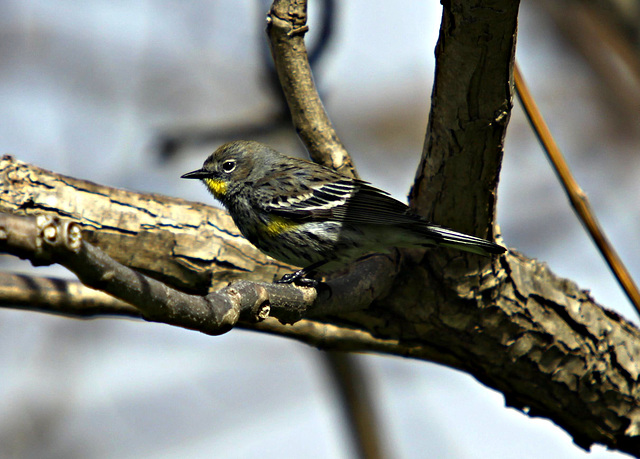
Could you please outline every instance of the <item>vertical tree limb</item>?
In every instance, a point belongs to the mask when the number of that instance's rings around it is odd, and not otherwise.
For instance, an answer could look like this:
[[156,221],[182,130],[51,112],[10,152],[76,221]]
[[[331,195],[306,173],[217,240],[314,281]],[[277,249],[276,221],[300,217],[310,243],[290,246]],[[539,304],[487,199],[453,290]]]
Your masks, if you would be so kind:
[[444,2],[440,35],[436,49],[436,73],[431,102],[431,109],[422,158],[410,196],[411,206],[432,221],[466,233],[492,238],[496,203],[496,192],[503,151],[503,144],[512,105],[511,76],[516,40],[518,1],[494,0],[452,0]]

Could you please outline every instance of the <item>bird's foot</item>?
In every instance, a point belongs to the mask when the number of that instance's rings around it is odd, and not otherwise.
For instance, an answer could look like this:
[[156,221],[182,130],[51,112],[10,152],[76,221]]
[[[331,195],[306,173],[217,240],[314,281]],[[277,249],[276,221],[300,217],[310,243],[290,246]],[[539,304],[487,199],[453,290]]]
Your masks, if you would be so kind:
[[304,277],[308,273],[304,270],[299,270],[292,273],[285,274],[281,279],[274,282],[279,283],[283,283],[287,284],[292,283],[298,286],[316,288],[320,282],[316,280],[311,278]]

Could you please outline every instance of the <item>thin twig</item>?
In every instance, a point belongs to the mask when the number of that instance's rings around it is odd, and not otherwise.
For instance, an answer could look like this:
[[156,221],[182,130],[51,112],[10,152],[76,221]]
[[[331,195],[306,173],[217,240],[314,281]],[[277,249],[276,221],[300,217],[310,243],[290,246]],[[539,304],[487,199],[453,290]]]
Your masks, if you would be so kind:
[[514,75],[516,91],[526,114],[552,165],[573,207],[606,261],[621,286],[636,310],[640,315],[640,293],[630,274],[602,230],[597,220],[586,195],[576,182],[561,152],[554,139],[525,83],[517,63],[514,67]]

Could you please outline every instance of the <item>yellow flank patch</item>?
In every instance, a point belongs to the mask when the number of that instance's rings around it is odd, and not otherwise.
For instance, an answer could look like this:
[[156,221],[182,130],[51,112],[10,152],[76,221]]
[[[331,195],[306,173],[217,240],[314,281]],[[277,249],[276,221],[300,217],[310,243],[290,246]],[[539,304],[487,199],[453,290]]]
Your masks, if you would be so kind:
[[270,222],[266,226],[265,231],[269,236],[274,237],[279,235],[283,233],[296,227],[296,224],[292,221],[288,219],[281,217],[275,216],[270,219]]
[[212,193],[215,198],[219,199],[224,196],[227,190],[227,186],[225,182],[218,180],[210,178],[205,178],[204,181],[208,189]]

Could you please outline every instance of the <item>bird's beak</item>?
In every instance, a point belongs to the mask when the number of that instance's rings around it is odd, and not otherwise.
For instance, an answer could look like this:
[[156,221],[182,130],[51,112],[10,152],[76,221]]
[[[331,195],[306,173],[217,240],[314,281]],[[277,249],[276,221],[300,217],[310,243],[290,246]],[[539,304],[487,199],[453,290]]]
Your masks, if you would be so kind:
[[186,179],[203,179],[211,176],[210,172],[203,169],[199,169],[185,174],[181,176],[181,178]]

